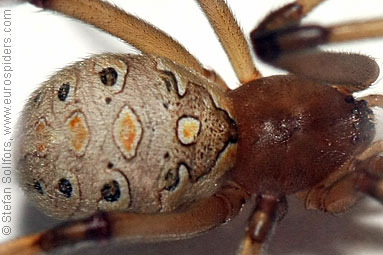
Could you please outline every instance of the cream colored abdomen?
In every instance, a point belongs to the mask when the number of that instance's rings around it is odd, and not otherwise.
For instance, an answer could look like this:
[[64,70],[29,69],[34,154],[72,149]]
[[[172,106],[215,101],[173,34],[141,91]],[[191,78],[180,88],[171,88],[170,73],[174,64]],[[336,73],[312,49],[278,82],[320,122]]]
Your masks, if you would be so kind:
[[53,76],[38,89],[27,103],[20,124],[20,132],[18,152],[19,158],[17,167],[21,177],[21,181],[28,193],[45,212],[58,218],[79,217],[86,216],[98,210],[127,210],[137,212],[156,212],[171,211],[182,205],[212,194],[219,188],[225,174],[233,165],[236,149],[235,139],[236,133],[235,126],[231,116],[231,104],[222,91],[205,79],[166,60],[148,56],[120,55],[98,55],[64,69]]

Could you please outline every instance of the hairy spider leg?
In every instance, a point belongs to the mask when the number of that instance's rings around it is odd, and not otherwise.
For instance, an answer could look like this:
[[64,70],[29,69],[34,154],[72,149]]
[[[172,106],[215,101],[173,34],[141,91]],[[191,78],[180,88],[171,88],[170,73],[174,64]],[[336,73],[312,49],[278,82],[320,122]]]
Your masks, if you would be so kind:
[[114,239],[122,239],[130,241],[138,241],[145,242],[189,238],[199,233],[204,232],[224,223],[237,215],[245,202],[249,199],[249,194],[233,183],[229,183],[214,195],[196,203],[187,209],[175,212],[163,214],[139,214],[123,212],[99,213],[85,219],[77,220],[62,224],[50,230],[11,241],[0,246],[0,255],[34,255],[40,252],[46,252],[54,250],[58,248],[86,241],[98,241]]

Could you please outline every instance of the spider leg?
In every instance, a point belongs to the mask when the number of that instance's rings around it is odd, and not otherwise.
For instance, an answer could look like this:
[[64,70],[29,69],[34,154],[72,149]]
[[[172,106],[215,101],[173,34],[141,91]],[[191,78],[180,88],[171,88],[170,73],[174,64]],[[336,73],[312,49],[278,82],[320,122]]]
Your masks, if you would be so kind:
[[107,2],[99,0],[26,0],[30,3],[38,7],[55,11],[88,23],[125,41],[139,50],[147,54],[153,54],[158,56],[167,58],[177,63],[193,70],[216,82],[225,90],[228,88],[222,79],[212,71],[205,69],[200,62],[179,43],[168,35],[150,24],[132,15],[127,13],[115,6]]
[[196,0],[205,13],[210,23],[214,29],[232,65],[237,77],[242,84],[261,77],[261,75],[254,65],[247,42],[242,32],[229,8],[226,4],[224,0]]
[[357,159],[361,161],[366,160],[375,156],[382,152],[383,152],[383,140],[379,140],[374,142],[365,150],[357,156]]
[[368,195],[373,198],[374,198],[383,204],[383,157],[378,155],[360,162],[356,167],[355,172],[350,174],[350,175],[345,177],[345,179],[348,179],[350,183],[353,183],[354,190]]
[[378,155],[382,152],[383,146],[383,141],[377,141],[365,150],[352,162],[348,162],[338,171],[336,171],[323,181],[315,186],[309,191],[298,193],[298,197],[304,200],[307,209],[317,209],[332,213],[340,213],[345,211],[355,204],[361,197],[361,193],[364,193],[378,200],[383,203],[383,157]]
[[117,239],[121,239],[129,241],[139,241],[146,242],[163,240],[188,238],[196,234],[206,231],[219,225],[229,220],[238,214],[243,205],[250,196],[236,185],[229,184],[221,189],[218,193],[197,203],[189,208],[184,210],[165,214],[139,214],[124,212],[102,212],[88,218],[74,221],[60,225],[50,230],[21,238],[17,240],[0,245],[0,255],[34,255],[40,252],[47,252],[65,246],[87,241],[91,241]]
[[379,107],[383,108],[383,95],[374,94],[363,97],[362,97],[358,99],[364,100],[368,102],[369,107]]
[[275,223],[281,220],[287,212],[287,203],[284,197],[281,199],[268,195],[258,195],[256,198],[256,206],[252,215],[249,220],[248,227],[246,234],[242,242],[239,250],[238,255],[261,255],[263,245],[267,240],[272,231],[272,230],[275,225]]
[[257,32],[258,33],[267,31],[271,31],[284,28],[284,27],[295,26],[299,25],[301,20],[318,5],[327,0],[296,0],[296,1],[285,5],[282,7],[272,12],[264,18],[262,22],[255,28],[253,33]]
[[355,167],[348,161],[341,169],[335,171],[324,180],[316,185],[308,191],[297,193],[298,198],[304,201],[306,209],[313,209],[325,211],[331,213],[341,213],[352,207],[362,196],[355,191],[355,180],[354,176],[355,172]]
[[308,49],[325,44],[363,39],[383,36],[383,19],[376,19],[357,22],[340,24],[325,27],[325,26],[314,25],[296,26],[290,26],[279,28],[272,30],[264,30],[254,29],[251,34],[251,39],[255,50],[258,56],[263,60],[272,62],[282,55],[293,52]]
[[355,186],[356,190],[357,190],[366,194],[376,199],[381,203],[383,203],[383,177],[376,175],[370,173],[366,171],[362,171],[364,172],[359,172],[357,177]]
[[[285,6],[270,15],[255,29],[251,33],[250,37],[254,50],[258,57],[270,64],[296,74],[312,79],[323,81],[332,84],[347,85],[348,91],[356,91],[364,89],[370,85],[378,76],[379,72],[379,68],[373,59],[357,54],[331,53],[324,53],[314,47],[324,44],[383,36],[383,19],[370,20],[359,22],[340,24],[326,27],[314,25],[299,26],[300,21],[314,6],[322,1],[312,1],[308,0],[294,3]],[[306,12],[304,6],[308,7]],[[311,1],[313,5],[309,5]]]

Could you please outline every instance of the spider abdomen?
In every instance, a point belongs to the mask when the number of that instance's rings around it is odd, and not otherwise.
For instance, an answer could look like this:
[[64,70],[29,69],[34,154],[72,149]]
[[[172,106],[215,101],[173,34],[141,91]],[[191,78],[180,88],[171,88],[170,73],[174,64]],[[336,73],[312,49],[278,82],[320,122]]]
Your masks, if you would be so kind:
[[236,132],[231,116],[231,106],[223,91],[216,88],[205,79],[165,59],[148,56],[103,54],[84,60],[60,71],[38,88],[27,104],[21,120],[18,153],[18,168],[22,183],[31,196],[44,211],[58,218],[79,217],[89,215],[99,210],[126,210],[146,213],[171,211],[184,204],[212,194],[218,189],[228,169],[232,167],[236,150],[235,138]]

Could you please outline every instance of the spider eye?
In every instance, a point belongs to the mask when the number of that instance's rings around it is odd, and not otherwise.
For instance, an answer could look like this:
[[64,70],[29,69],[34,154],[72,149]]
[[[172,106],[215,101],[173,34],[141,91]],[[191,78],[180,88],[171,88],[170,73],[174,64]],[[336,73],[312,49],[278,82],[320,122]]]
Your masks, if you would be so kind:
[[73,190],[73,189],[72,185],[70,181],[64,178],[60,179],[58,188],[61,193],[67,198],[70,198],[72,194]]
[[351,104],[355,103],[355,100],[353,96],[351,95],[349,95],[344,98],[346,99],[344,99],[346,103]]
[[44,195],[44,191],[40,182],[38,181],[34,181],[34,182],[33,186],[35,190],[36,190],[42,195]]
[[70,89],[70,84],[68,83],[63,83],[60,87],[58,91],[58,97],[60,101],[65,101],[69,93]]
[[109,68],[105,68],[100,72],[99,73],[100,79],[102,83],[106,86],[111,86],[115,85],[117,81],[118,75],[117,71],[113,68],[111,67],[107,67]]
[[103,199],[109,202],[113,202],[117,201],[120,197],[121,193],[119,185],[120,184],[116,181],[114,180],[110,183],[108,183],[104,185],[101,191],[101,192]]

